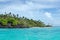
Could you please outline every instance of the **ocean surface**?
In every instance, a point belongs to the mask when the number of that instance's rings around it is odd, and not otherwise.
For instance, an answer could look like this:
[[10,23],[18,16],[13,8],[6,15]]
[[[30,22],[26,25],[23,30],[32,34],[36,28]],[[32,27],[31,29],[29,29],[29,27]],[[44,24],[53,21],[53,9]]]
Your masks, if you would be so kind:
[[60,40],[60,27],[53,27],[45,28],[47,27],[43,28],[22,28],[10,29],[5,29],[7,28],[3,29],[5,28],[0,28],[0,40]]

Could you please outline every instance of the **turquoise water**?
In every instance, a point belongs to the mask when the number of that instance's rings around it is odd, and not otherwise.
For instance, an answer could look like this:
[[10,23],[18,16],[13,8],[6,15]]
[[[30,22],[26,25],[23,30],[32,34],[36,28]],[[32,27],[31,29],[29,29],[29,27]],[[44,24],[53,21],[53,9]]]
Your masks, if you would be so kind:
[[60,40],[60,27],[52,27],[50,28],[26,28],[20,29],[22,28],[18,29],[0,29],[0,40]]

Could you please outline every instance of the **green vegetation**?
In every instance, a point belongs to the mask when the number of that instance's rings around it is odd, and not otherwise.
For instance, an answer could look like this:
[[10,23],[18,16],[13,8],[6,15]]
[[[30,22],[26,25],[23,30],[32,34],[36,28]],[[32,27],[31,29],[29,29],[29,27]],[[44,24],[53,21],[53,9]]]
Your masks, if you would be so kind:
[[25,17],[19,17],[18,13],[17,15],[11,14],[11,12],[7,14],[6,15],[6,11],[5,14],[0,14],[0,26],[2,27],[3,26],[7,26],[8,28],[8,26],[12,28],[15,27],[23,27],[21,28],[26,27],[50,27],[52,25],[48,25],[44,24],[45,23],[39,20],[38,21],[31,19],[29,19]]

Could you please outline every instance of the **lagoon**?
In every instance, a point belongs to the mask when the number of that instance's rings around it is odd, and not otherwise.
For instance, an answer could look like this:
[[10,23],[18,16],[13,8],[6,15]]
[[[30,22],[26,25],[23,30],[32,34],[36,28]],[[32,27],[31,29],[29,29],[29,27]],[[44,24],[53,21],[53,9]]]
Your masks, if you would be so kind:
[[60,27],[47,27],[41,28],[38,27],[34,28],[12,28],[14,29],[8,28],[0,28],[0,40],[60,40]]

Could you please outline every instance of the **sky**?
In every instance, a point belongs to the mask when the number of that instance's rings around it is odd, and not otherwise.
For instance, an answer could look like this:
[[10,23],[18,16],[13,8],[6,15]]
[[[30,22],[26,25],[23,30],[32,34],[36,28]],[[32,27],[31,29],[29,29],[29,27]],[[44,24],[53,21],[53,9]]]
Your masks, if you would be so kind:
[[3,12],[8,12],[6,13],[12,12],[12,14],[19,14],[19,16],[24,16],[30,19],[39,20],[43,21],[44,23],[49,24],[56,26],[60,26],[60,0],[0,0],[0,14],[5,13]]

